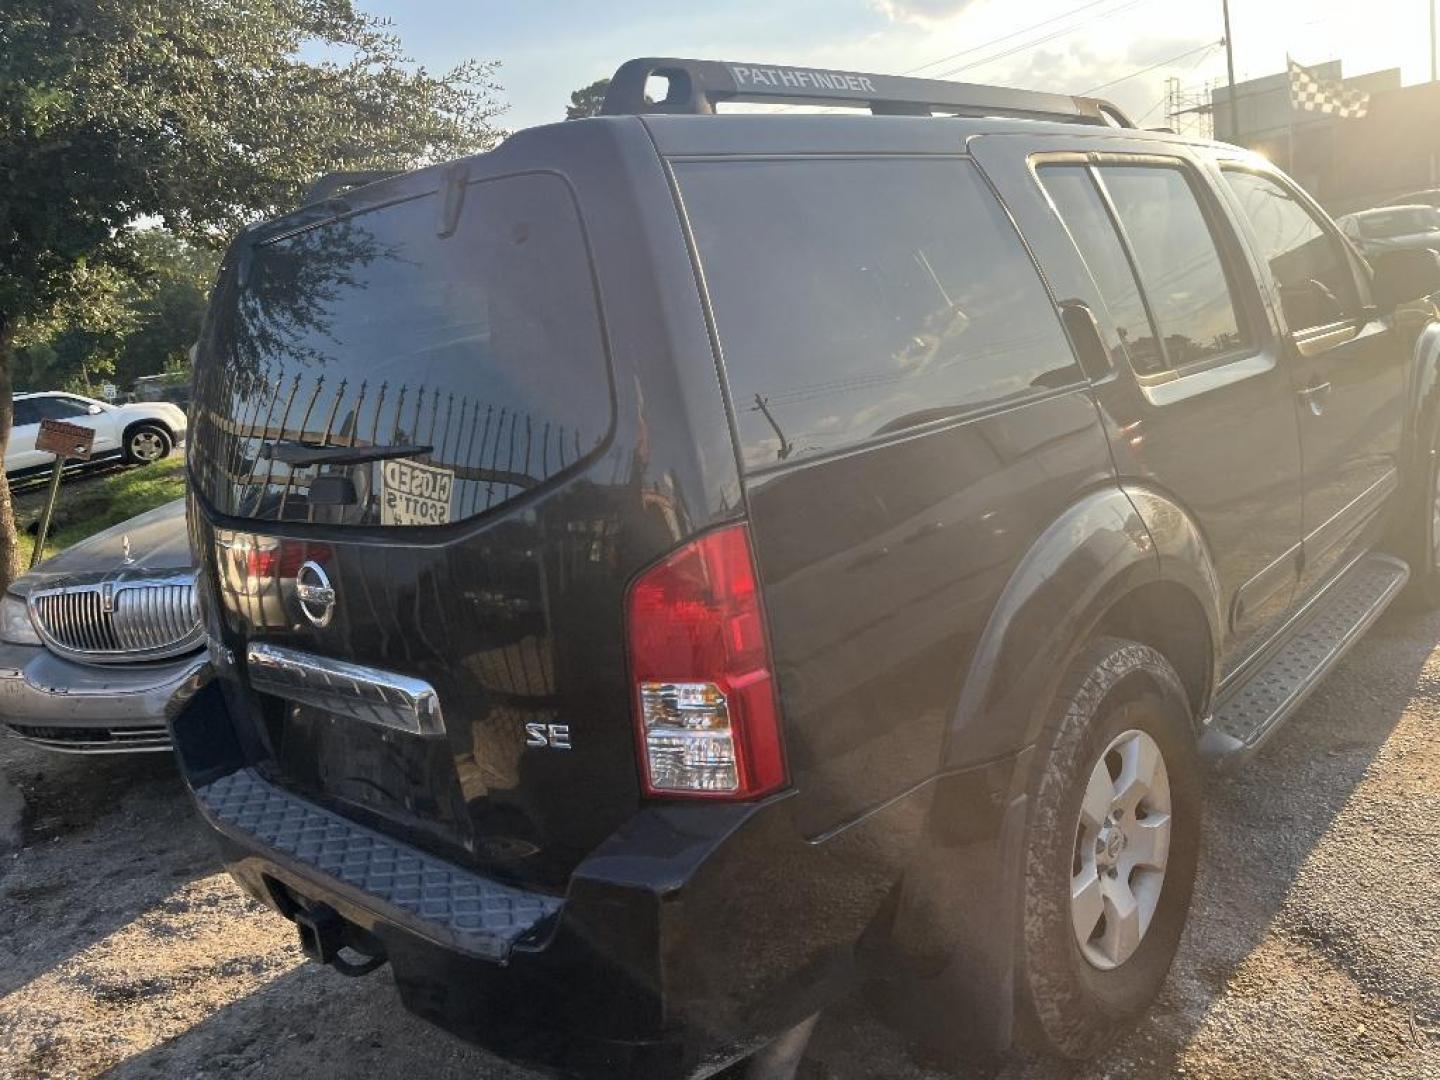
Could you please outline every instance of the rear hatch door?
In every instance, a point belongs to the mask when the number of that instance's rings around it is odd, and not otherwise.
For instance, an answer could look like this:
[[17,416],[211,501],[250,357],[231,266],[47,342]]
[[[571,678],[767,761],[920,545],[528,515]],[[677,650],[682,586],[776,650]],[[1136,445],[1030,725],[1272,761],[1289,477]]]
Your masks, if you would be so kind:
[[413,175],[261,228],[240,240],[227,258],[198,356],[191,465],[200,531],[230,665],[227,671],[263,770],[272,781],[442,856],[536,885],[560,886],[574,863],[631,812],[639,797],[624,697],[602,701],[573,643],[600,634],[620,640],[621,582],[594,570],[595,500],[585,476],[611,435],[613,392],[600,311],[577,202],[562,176],[538,172],[467,183],[454,172]]

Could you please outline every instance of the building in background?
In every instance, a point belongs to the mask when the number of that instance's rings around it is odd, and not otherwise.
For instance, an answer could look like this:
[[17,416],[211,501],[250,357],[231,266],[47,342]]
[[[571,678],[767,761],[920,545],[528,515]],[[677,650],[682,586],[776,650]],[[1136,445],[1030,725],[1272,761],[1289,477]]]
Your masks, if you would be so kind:
[[1440,187],[1440,83],[1433,82],[1404,87],[1398,67],[1344,79],[1339,60],[1314,65],[1309,70],[1318,78],[1370,94],[1368,111],[1363,118],[1348,118],[1293,108],[1289,75],[1283,72],[1236,84],[1233,115],[1228,87],[1216,86],[1210,95],[1216,137],[1256,150],[1284,169],[1334,214],[1372,207],[1409,192]]

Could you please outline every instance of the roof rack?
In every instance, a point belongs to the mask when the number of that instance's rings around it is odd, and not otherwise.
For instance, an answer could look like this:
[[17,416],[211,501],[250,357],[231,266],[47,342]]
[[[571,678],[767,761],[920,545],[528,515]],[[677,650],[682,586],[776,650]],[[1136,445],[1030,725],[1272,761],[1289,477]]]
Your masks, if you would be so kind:
[[[878,115],[928,116],[937,114],[1035,119],[1117,127],[1135,126],[1117,106],[1100,99],[948,81],[813,68],[674,58],[638,58],[623,63],[610,82],[601,115],[661,113],[712,114],[719,102],[861,106]],[[645,94],[650,78],[665,78],[669,87],[662,101],[650,101]]]

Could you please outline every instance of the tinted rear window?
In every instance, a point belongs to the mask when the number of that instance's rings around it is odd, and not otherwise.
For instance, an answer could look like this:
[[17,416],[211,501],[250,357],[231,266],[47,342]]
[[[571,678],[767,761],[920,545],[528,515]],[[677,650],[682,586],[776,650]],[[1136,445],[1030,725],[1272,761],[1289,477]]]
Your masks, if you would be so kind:
[[[531,174],[470,185],[455,232],[443,238],[436,194],[343,218],[232,254],[199,359],[195,468],[208,496],[222,512],[257,518],[393,525],[439,524],[471,517],[530,490],[589,456],[604,439],[612,417],[609,378],[589,264],[576,208],[563,180]],[[418,446],[430,449],[389,463],[335,464],[289,468],[266,454],[276,444],[340,447]],[[329,483],[310,488],[320,475],[337,478]],[[355,498],[346,503],[346,483],[354,485]]]
[[1114,322],[1122,346],[1135,371],[1148,375],[1163,370],[1164,360],[1155,331],[1128,258],[1087,166],[1044,166],[1039,173],[1045,188],[1094,278]]
[[1176,166],[1106,166],[1098,169],[1131,248],[1152,312],[1161,332],[1167,367],[1179,368],[1220,358],[1246,347],[1247,338],[1217,244],[1186,174]]
[[1072,384],[1080,377],[1049,296],[1008,218],[971,163],[959,159],[856,159],[681,162],[675,167],[709,289],[746,465],[753,468],[842,448],[854,443]]

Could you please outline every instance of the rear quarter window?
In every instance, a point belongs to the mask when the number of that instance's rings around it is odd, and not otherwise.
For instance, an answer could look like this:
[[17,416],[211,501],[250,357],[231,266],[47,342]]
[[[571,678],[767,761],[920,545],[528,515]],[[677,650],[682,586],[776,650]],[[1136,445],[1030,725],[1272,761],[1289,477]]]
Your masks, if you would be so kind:
[[1015,402],[1076,383],[1082,379],[1047,292],[1007,215],[970,161],[946,158],[679,161],[673,164],[706,282],[731,394],[744,463],[752,469],[828,452],[976,410]]

